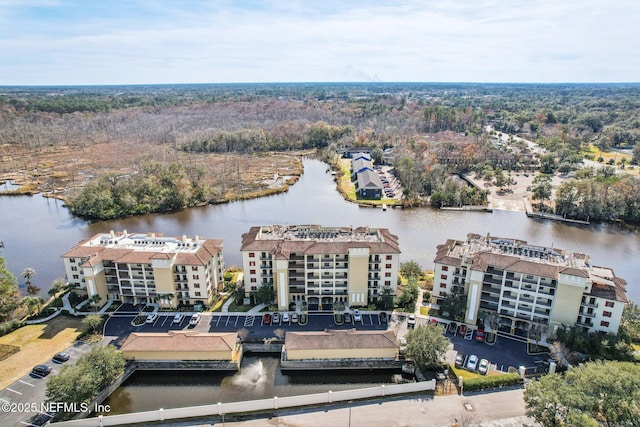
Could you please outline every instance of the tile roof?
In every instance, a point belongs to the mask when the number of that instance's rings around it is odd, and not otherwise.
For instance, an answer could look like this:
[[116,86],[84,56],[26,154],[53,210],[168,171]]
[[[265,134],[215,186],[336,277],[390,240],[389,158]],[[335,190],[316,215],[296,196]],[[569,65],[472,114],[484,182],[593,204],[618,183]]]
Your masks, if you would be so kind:
[[190,352],[231,351],[235,348],[238,334],[234,332],[222,333],[210,333],[190,331],[169,331],[165,333],[160,332],[156,333],[131,333],[120,348],[121,351],[162,351],[166,350]]
[[349,330],[330,330],[322,331],[286,332],[284,348],[287,350],[332,349],[363,349],[394,348],[398,347],[395,334],[392,330],[378,331],[373,330],[361,331],[354,329]]

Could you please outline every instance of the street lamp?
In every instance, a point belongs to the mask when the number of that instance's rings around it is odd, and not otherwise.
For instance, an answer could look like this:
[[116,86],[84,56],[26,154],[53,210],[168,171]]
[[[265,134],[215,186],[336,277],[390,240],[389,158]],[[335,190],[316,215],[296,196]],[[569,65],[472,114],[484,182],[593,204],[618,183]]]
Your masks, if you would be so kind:
[[351,400],[348,401],[349,405],[349,419],[348,417],[349,422],[348,423],[349,427],[351,427],[351,415],[352,405],[353,401]]

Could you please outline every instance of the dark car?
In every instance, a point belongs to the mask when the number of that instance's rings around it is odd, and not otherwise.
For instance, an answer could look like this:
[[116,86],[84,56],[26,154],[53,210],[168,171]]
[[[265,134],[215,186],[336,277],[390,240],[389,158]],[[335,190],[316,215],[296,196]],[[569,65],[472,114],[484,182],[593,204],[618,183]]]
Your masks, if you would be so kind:
[[270,325],[271,323],[271,315],[267,313],[267,314],[264,315],[263,320],[263,324],[266,325]]
[[37,365],[33,367],[31,374],[33,376],[40,377],[44,377],[51,373],[52,368],[50,366],[46,365]]
[[53,362],[59,363],[63,363],[69,360],[70,359],[70,355],[66,353],[62,352],[61,352],[59,353],[58,353],[52,358]]
[[387,323],[388,318],[387,317],[387,313],[385,312],[380,312],[379,314],[379,318],[381,323]]
[[351,323],[352,320],[351,315],[350,313],[345,313],[344,316],[344,322],[347,323]]
[[464,355],[463,355],[459,353],[456,355],[455,362],[455,367],[460,368],[464,365]]

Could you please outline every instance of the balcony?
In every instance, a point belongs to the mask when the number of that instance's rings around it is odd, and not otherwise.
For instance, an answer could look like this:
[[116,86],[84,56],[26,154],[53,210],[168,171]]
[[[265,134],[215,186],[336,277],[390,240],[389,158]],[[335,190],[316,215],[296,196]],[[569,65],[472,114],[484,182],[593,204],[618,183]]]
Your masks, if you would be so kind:
[[335,275],[335,279],[347,279],[347,274],[345,273],[340,273]]
[[590,318],[595,318],[595,312],[589,312],[580,310],[579,314],[580,316],[584,316]]
[[509,316],[510,317],[514,317],[515,314],[514,311],[508,310],[501,308],[500,310],[500,314],[503,315]]
[[534,311],[534,314],[545,316],[549,316],[550,314],[550,310],[544,310],[536,308]]
[[534,308],[530,306],[526,306],[518,305],[517,310],[522,311],[527,313],[531,313],[533,309]]
[[119,274],[120,279],[129,279],[130,277],[129,273],[124,271],[120,271]]
[[319,264],[317,263],[307,263],[306,268],[309,269],[317,269],[319,268]]
[[108,292],[111,293],[119,293],[120,289],[118,285],[108,285],[107,288]]
[[259,267],[259,268],[264,269],[272,269],[272,263],[262,263]]
[[482,292],[481,296],[481,300],[488,301],[496,303],[500,300],[499,299],[498,297],[489,295],[488,293]]
[[552,304],[551,301],[547,300],[544,300],[540,298],[538,298],[536,302],[536,303],[538,306],[542,306],[551,307]]
[[598,308],[598,303],[589,303],[585,301],[582,301],[581,304],[582,307],[585,307]]
[[490,302],[486,302],[482,300],[480,302],[480,308],[485,309],[496,311],[497,311],[498,307],[498,304],[496,303]]
[[495,294],[499,294],[500,292],[500,287],[494,287],[490,285],[484,284],[483,283],[482,290],[483,292],[487,292]]
[[501,305],[501,307],[509,309],[515,310],[516,306],[516,304],[511,302],[503,301]]
[[289,278],[304,278],[305,276],[304,272],[302,271],[295,271],[289,270]]
[[504,292],[502,296],[503,298],[504,299],[517,300],[518,295],[517,294],[513,294],[510,292]]
[[320,279],[320,275],[315,273],[307,273],[307,279],[310,280],[318,280]]
[[580,317],[576,323],[578,325],[590,328],[594,326],[594,325],[589,319],[581,320]]
[[505,287],[516,289],[519,289],[519,287],[518,283],[511,280],[506,280],[505,283]]
[[501,285],[502,283],[502,279],[495,278],[492,276],[488,274],[485,274],[483,279],[483,283],[489,283],[497,285]]

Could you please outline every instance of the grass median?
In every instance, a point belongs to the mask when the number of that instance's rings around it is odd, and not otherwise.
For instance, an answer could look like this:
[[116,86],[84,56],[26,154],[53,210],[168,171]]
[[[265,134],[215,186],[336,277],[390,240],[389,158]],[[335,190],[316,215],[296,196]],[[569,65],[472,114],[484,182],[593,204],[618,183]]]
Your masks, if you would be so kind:
[[73,344],[80,333],[86,332],[87,328],[82,323],[82,319],[64,315],[60,315],[50,321],[40,324],[24,326],[0,338],[0,345],[18,347],[19,351],[12,354],[0,362],[0,388],[6,387],[31,371],[34,365],[47,362],[56,353],[65,350]]

